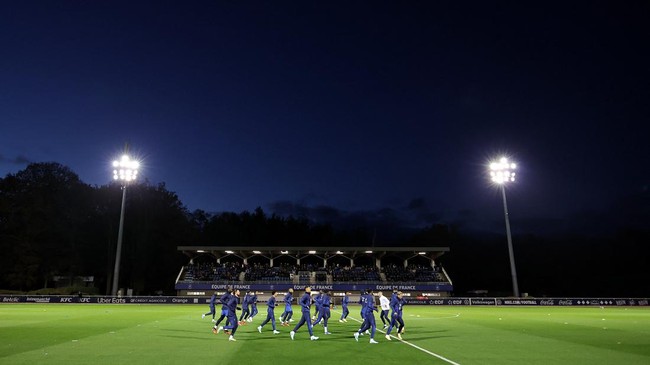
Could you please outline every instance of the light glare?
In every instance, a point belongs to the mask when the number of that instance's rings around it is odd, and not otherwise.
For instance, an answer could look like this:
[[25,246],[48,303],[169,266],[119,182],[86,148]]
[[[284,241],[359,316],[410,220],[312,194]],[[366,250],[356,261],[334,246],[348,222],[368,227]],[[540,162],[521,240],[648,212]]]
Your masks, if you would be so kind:
[[515,172],[511,170],[515,170],[517,166],[515,163],[510,163],[506,157],[501,157],[498,162],[493,162],[489,164],[490,173],[491,181],[497,184],[502,184],[515,181]]
[[114,180],[120,180],[128,182],[133,181],[137,178],[138,170],[140,163],[137,161],[130,159],[128,155],[122,155],[120,160],[115,160],[112,164],[116,169],[113,170],[113,176]]

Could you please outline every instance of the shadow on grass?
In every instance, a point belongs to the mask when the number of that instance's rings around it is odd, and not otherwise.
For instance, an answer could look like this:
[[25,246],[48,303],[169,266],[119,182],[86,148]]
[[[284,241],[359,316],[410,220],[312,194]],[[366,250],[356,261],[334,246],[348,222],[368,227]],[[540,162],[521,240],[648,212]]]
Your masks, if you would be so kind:
[[411,336],[413,337],[402,336],[403,340],[408,342],[415,343],[415,341],[424,340],[430,340],[446,338],[453,338],[458,336]]
[[[448,330],[412,330],[408,331],[405,331],[402,336],[411,334],[418,335],[434,335],[449,332]],[[397,335],[396,331],[392,331],[391,335]]]
[[162,328],[161,331],[171,332],[175,332],[194,333],[211,333],[211,328],[209,328],[205,330],[201,330],[197,329],[193,330],[183,329],[170,329]]
[[188,339],[197,340],[210,341],[215,339],[213,338],[212,338],[204,336],[184,336],[166,335],[161,335],[160,337],[174,338],[177,339],[183,339],[187,340]]

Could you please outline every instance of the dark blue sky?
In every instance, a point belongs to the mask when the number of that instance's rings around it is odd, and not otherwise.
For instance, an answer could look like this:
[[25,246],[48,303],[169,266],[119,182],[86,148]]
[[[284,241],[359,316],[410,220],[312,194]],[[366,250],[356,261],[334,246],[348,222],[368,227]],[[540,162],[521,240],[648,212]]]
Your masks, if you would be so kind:
[[480,219],[502,219],[500,197],[484,176],[486,161],[504,152],[520,163],[519,179],[509,192],[511,215],[529,219],[565,218],[582,211],[609,209],[620,197],[646,192],[650,183],[648,123],[650,112],[650,12],[647,3],[538,4],[467,2],[241,2],[197,1],[185,2],[45,1],[3,3],[0,7],[0,176],[17,172],[31,162],[55,161],[70,167],[87,183],[101,185],[111,181],[110,163],[128,142],[132,152],[143,160],[142,176],[155,184],[163,182],[192,210],[237,211],[286,206],[290,203],[310,207],[325,205],[348,212],[390,209],[403,213],[417,206],[443,221],[455,220],[464,209]]

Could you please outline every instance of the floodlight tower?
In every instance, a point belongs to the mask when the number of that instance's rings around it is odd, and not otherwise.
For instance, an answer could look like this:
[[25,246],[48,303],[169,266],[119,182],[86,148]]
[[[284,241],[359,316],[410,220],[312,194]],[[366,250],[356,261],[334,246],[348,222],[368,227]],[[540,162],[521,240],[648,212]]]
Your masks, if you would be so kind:
[[129,156],[125,154],[118,160],[113,161],[113,180],[121,182],[122,192],[121,212],[120,217],[115,263],[112,288],[111,294],[114,296],[117,295],[119,280],[119,275],[121,256],[124,219],[126,194],[127,186],[129,182],[136,180],[139,166],[139,161],[131,160]]
[[515,173],[514,171],[517,167],[515,163],[510,163],[506,157],[501,157],[498,162],[493,162],[489,165],[491,181],[498,185],[502,193],[506,228],[508,246],[511,272],[512,279],[513,293],[514,297],[519,297],[519,292],[514,255],[509,219],[506,197],[505,188],[506,185],[515,181]]

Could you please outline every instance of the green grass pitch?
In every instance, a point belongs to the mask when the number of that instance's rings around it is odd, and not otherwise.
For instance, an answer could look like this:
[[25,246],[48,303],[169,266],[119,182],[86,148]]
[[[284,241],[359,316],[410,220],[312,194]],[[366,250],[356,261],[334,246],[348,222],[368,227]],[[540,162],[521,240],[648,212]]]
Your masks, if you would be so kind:
[[[260,304],[260,312],[254,322],[239,328],[236,337],[238,342],[229,342],[224,334],[213,335],[209,318],[202,319],[201,314],[209,309],[204,305],[165,305],[1,304],[0,309],[0,364],[262,364],[338,364],[352,363],[409,364],[590,364],[650,364],[650,308],[589,307],[458,307],[408,306],[403,310],[406,327],[403,343],[394,338],[390,343],[379,330],[375,338],[380,344],[368,344],[369,336],[362,336],[357,343],[352,335],[359,326],[358,322],[338,323],[340,312],[334,309],[329,326],[330,335],[323,335],[323,326],[316,326],[313,331],[321,339],[311,342],[304,326],[297,332],[294,342],[289,337],[290,327],[277,326],[281,334],[273,335],[269,323],[260,335],[256,328],[266,316],[266,308]],[[350,318],[359,318],[359,307],[352,306]],[[283,308],[278,307],[275,314],[278,318]]]

